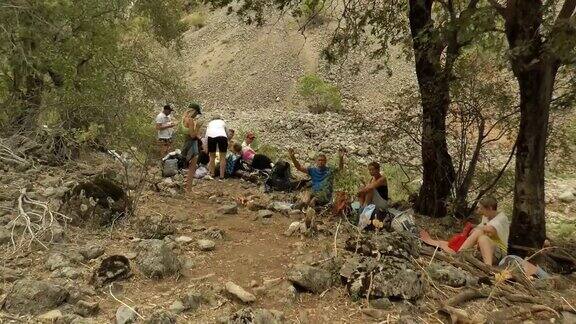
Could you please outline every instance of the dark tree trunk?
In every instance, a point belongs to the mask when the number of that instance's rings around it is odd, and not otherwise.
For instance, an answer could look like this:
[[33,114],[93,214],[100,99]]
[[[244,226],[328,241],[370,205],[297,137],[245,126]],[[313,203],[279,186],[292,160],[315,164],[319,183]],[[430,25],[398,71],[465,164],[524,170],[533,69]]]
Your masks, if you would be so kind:
[[520,126],[517,140],[514,197],[514,203],[509,243],[512,253],[524,254],[520,251],[514,251],[514,245],[538,248],[542,246],[546,236],[545,217],[544,187],[546,142],[548,133],[549,111],[555,79],[559,64],[547,50],[541,31],[543,14],[542,4],[540,0],[509,0],[507,6],[505,14],[505,23],[506,34],[513,54],[511,57],[512,69],[518,81],[520,92]]
[[416,63],[415,65],[422,103],[422,149],[423,181],[415,207],[419,213],[433,217],[444,217],[447,211],[446,201],[450,194],[455,175],[452,160],[448,152],[446,140],[446,117],[450,101],[448,76],[442,68],[441,57],[443,46],[437,33],[434,29],[432,18],[432,0],[410,0],[410,7],[409,18]]

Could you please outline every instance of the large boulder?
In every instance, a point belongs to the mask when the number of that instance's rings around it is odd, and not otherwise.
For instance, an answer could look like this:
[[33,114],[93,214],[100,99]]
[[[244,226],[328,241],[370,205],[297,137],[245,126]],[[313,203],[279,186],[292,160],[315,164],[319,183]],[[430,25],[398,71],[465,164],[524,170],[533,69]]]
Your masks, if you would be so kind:
[[159,279],[179,273],[182,268],[182,264],[176,254],[172,250],[164,241],[153,239],[149,240],[144,240],[139,243],[137,247],[138,253],[136,260],[139,270],[146,276],[152,278]]
[[414,268],[412,258],[418,257],[420,245],[416,238],[404,233],[392,232],[362,235],[348,239],[346,243],[346,249],[361,256],[348,260],[341,268],[340,275],[346,279],[349,293],[353,299],[362,298],[369,294],[371,299],[387,298],[413,300],[420,298],[423,294],[424,285],[420,273]]
[[52,310],[65,302],[69,294],[62,286],[46,281],[41,281],[29,279],[23,279],[16,282],[7,295],[4,305],[4,309],[10,313],[25,314],[33,314],[35,315]]

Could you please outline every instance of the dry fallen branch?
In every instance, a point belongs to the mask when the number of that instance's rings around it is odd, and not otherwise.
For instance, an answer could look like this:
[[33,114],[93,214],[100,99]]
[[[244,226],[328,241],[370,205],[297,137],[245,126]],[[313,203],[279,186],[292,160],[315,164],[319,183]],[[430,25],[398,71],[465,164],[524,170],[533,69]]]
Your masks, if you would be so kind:
[[[52,242],[53,238],[53,226],[58,224],[58,219],[65,223],[71,220],[71,218],[61,213],[52,210],[48,204],[40,201],[29,198],[26,193],[26,189],[21,189],[17,209],[18,213],[16,218],[12,221],[11,240],[13,246],[15,250],[24,246],[25,241],[28,240],[28,247],[35,241],[47,250],[49,248],[45,245]],[[15,238],[18,224],[23,225],[23,229],[20,235],[20,239],[17,245]],[[45,236],[49,233],[49,239]]]
[[23,165],[27,164],[27,160],[13,152],[9,147],[0,140],[0,160],[10,163],[21,165]]
[[475,299],[484,298],[488,296],[488,295],[478,290],[474,289],[467,289],[448,299],[446,303],[446,306],[450,306],[454,307]]

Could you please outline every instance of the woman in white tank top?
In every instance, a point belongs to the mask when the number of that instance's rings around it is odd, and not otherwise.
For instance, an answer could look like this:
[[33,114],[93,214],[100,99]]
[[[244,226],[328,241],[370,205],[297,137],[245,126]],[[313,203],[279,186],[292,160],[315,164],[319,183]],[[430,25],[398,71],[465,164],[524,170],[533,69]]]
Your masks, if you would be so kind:
[[228,146],[228,141],[233,135],[233,131],[228,129],[224,120],[218,118],[208,122],[206,133],[208,150],[210,158],[209,163],[209,169],[211,176],[215,176],[215,164],[216,152],[219,152],[220,167],[219,174],[220,179],[224,178],[226,166],[226,158],[225,158]]

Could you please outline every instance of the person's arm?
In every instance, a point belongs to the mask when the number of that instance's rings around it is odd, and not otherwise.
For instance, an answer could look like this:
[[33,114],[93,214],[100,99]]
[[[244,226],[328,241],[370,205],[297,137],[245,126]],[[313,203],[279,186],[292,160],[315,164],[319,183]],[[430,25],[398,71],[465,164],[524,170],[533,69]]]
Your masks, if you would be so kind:
[[302,166],[296,158],[294,152],[294,151],[291,147],[288,152],[291,160],[294,165],[295,168],[300,171],[308,174],[308,170]]
[[490,237],[493,238],[497,237],[497,232],[495,228],[491,225],[487,225],[483,227],[482,230],[484,233],[485,234]]
[[369,192],[387,183],[387,178],[386,180],[385,176],[383,176],[381,177],[375,181],[373,181],[371,182],[362,189],[361,188],[360,192],[365,193]]

